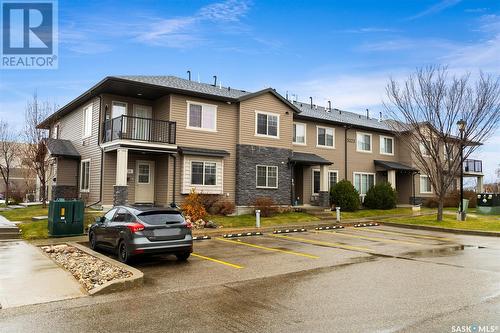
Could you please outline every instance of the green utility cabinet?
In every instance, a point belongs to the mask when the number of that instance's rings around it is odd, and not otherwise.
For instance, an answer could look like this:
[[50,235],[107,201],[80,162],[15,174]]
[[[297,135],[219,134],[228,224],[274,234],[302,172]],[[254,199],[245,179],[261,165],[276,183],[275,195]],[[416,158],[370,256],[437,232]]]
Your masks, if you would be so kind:
[[79,235],[83,234],[84,226],[83,228],[84,220],[84,202],[79,200],[56,200],[51,202],[50,200],[48,214],[48,227],[50,236],[57,237]]

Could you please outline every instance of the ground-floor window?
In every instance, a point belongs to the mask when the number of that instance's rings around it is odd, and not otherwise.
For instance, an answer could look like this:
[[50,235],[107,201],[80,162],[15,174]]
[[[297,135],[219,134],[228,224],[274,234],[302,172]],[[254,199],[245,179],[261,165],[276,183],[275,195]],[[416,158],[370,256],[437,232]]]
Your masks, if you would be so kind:
[[207,157],[205,158],[197,156],[184,156],[184,168],[182,176],[182,193],[187,194],[193,189],[199,193],[210,194],[223,194],[223,185],[224,181],[223,178],[224,174],[223,167],[224,162],[222,158]]
[[278,166],[272,166],[256,165],[256,188],[278,188],[278,182],[277,178],[278,172]]
[[[320,170],[316,169],[314,170],[313,171],[313,194],[319,194],[320,190],[320,179],[321,177]],[[329,170],[328,173],[329,176],[328,181],[329,181],[328,188],[329,189],[337,183],[338,179],[338,171],[333,171]]]
[[331,189],[338,181],[338,171],[329,171],[329,189]]
[[90,159],[85,159],[87,160],[82,160],[80,166],[80,191],[84,192],[88,192],[90,188],[90,179],[89,181],[90,175]]
[[191,185],[216,185],[216,162],[211,162],[191,161]]
[[431,182],[429,176],[425,175],[420,175],[420,193],[432,193],[432,187]]
[[355,172],[354,175],[354,186],[361,196],[362,196],[366,195],[367,191],[375,184],[375,174],[371,173],[367,173]]

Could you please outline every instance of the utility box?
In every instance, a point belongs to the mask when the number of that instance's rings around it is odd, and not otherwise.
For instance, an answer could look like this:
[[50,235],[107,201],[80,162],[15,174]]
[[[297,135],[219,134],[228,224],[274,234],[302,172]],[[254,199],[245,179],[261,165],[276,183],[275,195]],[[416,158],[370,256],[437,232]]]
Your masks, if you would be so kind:
[[49,235],[55,237],[59,237],[79,235],[83,234],[84,226],[83,228],[84,220],[84,202],[79,200],[62,200],[49,201],[48,222]]

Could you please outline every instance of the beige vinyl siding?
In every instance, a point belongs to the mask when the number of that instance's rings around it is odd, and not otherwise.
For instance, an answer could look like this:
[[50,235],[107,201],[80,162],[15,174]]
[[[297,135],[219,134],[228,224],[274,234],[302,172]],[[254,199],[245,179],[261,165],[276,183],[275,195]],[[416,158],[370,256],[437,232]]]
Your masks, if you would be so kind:
[[[266,93],[244,101],[240,103],[239,133],[238,142],[240,144],[254,145],[271,147],[292,149],[293,121],[293,110],[287,105],[270,93]],[[273,113],[279,115],[279,138],[256,136],[256,111],[260,111],[264,113]]]
[[116,182],[116,160],[117,156],[116,151],[113,151],[104,153],[103,166],[104,170],[103,175],[103,196],[102,205],[113,205],[113,200],[114,189],[113,187]]
[[[66,139],[71,141],[76,149],[80,154],[82,160],[91,159],[90,168],[90,178],[89,182],[90,188],[90,192],[84,196],[87,201],[91,203],[99,201],[100,191],[101,150],[99,146],[98,137],[100,119],[99,121],[100,100],[97,96],[82,105],[59,120],[59,135],[60,139]],[[83,109],[90,104],[92,104],[92,133],[90,137],[82,140],[83,128]]]
[[[236,151],[238,119],[238,106],[235,104],[228,104],[224,102],[204,99],[188,96],[172,94],[170,98],[170,120],[177,122],[177,145],[181,147],[190,147],[225,150],[230,154],[224,157],[223,180],[223,190],[228,199],[234,202],[235,198]],[[187,128],[187,109],[188,101],[217,105],[217,109],[216,132],[211,131],[195,130]],[[183,156],[177,156],[176,180],[176,202],[180,203],[185,196],[180,194],[182,190],[183,162]],[[173,183],[171,180],[168,185],[168,193],[169,203],[172,199],[172,189]],[[173,157],[169,164],[173,169]],[[202,155],[199,159],[203,159]],[[172,179],[170,175],[168,179]]]

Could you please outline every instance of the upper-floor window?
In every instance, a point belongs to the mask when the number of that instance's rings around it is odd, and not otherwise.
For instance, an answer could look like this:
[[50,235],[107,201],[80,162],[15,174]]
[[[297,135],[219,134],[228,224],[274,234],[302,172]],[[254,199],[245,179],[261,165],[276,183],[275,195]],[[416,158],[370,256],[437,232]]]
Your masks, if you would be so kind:
[[380,154],[389,155],[394,155],[394,138],[385,136],[380,136]]
[[206,104],[193,102],[188,102],[188,128],[194,129],[198,129],[210,131],[216,131],[217,115],[217,105]]
[[127,103],[123,102],[113,101],[112,104],[111,114],[111,118],[116,118],[127,114]]
[[430,179],[430,177],[425,175],[420,175],[420,193],[432,193],[432,187]]
[[354,186],[357,191],[358,191],[360,195],[364,197],[369,189],[375,184],[375,174],[372,173],[354,172]]
[[92,132],[92,104],[89,105],[83,108],[83,138],[86,138],[91,136]]
[[217,168],[215,162],[203,161],[191,161],[191,185],[216,185]]
[[356,137],[357,147],[357,151],[360,152],[372,152],[372,134],[367,133],[357,132]]
[[274,166],[256,165],[256,188],[278,188],[278,166]]
[[452,160],[454,159],[454,155],[453,146],[452,144],[445,144],[443,148],[443,152],[445,160]]
[[277,114],[260,112],[256,112],[256,135],[262,136],[266,136],[278,138],[279,136],[279,115]]
[[334,128],[325,127],[317,126],[317,146],[322,147],[334,148],[335,147],[334,138]]
[[427,139],[425,144],[422,142],[419,143],[420,153],[421,151],[422,156],[429,157],[430,155],[430,153],[429,148],[431,144],[429,140],[428,141]]
[[301,144],[305,145],[306,143],[306,124],[302,123],[293,123],[293,143],[297,144]]
[[60,125],[59,123],[55,125],[54,125],[52,134],[52,138],[55,139],[59,139],[60,132],[59,134],[60,129]]
[[85,159],[87,160],[82,160],[80,166],[80,191],[83,192],[89,192],[90,186],[90,159]]

